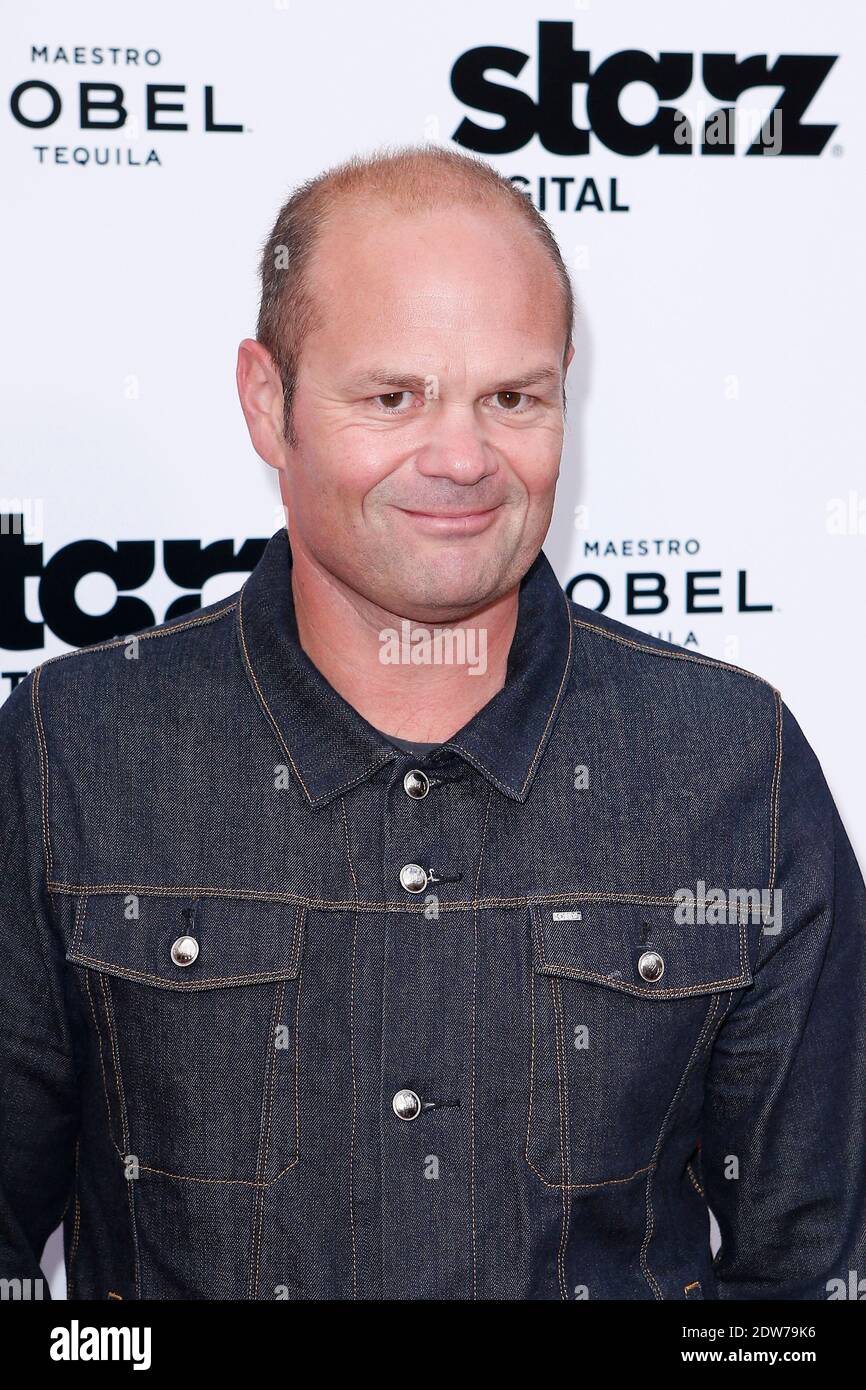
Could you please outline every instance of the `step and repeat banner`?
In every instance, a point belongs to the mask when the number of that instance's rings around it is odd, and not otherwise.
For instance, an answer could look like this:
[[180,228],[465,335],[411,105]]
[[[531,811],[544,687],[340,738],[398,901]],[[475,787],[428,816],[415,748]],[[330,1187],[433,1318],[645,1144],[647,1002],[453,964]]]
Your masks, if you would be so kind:
[[863,709],[866,464],[864,460],[864,12],[849,0],[730,0],[724,7],[694,0],[595,0],[540,5],[532,0],[441,0],[433,5],[331,0],[6,1],[2,14],[3,273],[0,698],[45,657],[197,608],[237,589],[282,520],[275,476],[252,452],[233,384],[237,343],[255,331],[259,251],[280,206],[296,184],[353,153],[418,141],[475,151],[516,182],[549,219],[574,281],[579,309],[557,509],[545,550],[574,599],[694,651],[749,667],[778,685],[820,757],[862,862],[866,857]]

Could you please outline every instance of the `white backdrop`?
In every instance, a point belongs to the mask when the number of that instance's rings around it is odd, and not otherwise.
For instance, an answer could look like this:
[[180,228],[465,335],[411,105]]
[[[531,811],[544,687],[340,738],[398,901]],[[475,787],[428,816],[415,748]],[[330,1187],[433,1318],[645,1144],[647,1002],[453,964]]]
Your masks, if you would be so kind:
[[[7,1],[2,13],[4,216],[2,377],[4,441],[0,512],[24,516],[24,536],[0,535],[0,700],[35,663],[92,637],[67,638],[116,604],[115,583],[84,565],[79,583],[57,554],[80,541],[152,543],[153,575],[132,591],[159,621],[185,591],[165,576],[163,542],[267,539],[282,522],[275,477],[252,451],[235,394],[236,343],[255,331],[258,252],[280,205],[295,184],[353,152],[418,140],[451,144],[458,129],[502,130],[502,87],[531,123],[516,135],[509,122],[491,162],[540,199],[571,269],[580,305],[559,496],[546,551],[563,583],[589,572],[609,586],[608,611],[644,631],[750,668],[778,685],[819,755],[862,863],[866,863],[863,731],[866,468],[864,461],[864,8],[847,0],[731,0],[724,6],[687,0],[595,0],[542,6],[527,0],[441,0],[434,6],[306,0]],[[695,145],[679,154],[617,152],[603,116],[615,65],[602,63],[630,49],[632,72],[661,54],[689,55],[670,105],[690,118]],[[719,106],[719,63],[703,66],[706,53],[751,58],[763,81],[740,95],[733,154],[702,153],[701,124]],[[569,135],[568,81],[550,75],[554,49],[563,63],[572,46],[594,78],[574,84],[570,120],[589,133],[586,153],[563,153],[553,130]],[[619,111],[632,128],[654,119],[660,98],[644,81],[630,81],[619,94]],[[628,611],[628,575],[660,574],[669,603],[664,612]],[[784,90],[780,154],[744,153]],[[90,92],[92,120],[128,119],[116,129],[82,128],[81,83],[121,87]],[[240,572],[214,576],[191,603],[209,603],[241,586]],[[701,572],[698,606],[721,605],[721,613],[686,611],[686,573]],[[596,580],[581,581],[572,596],[594,608],[605,593]],[[186,124],[187,130],[148,129],[147,85],[158,108],[150,124]],[[518,59],[474,52],[482,48],[518,51]],[[765,609],[740,611],[740,573],[748,603]]]

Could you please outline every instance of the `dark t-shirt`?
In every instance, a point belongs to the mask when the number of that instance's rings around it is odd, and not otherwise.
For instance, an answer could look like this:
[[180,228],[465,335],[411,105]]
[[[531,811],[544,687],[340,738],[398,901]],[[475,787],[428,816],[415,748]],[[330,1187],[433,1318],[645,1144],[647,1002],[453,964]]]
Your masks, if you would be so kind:
[[393,744],[402,750],[411,753],[427,753],[440,747],[439,743],[433,743],[421,742],[414,740],[404,740],[380,730],[387,739]]

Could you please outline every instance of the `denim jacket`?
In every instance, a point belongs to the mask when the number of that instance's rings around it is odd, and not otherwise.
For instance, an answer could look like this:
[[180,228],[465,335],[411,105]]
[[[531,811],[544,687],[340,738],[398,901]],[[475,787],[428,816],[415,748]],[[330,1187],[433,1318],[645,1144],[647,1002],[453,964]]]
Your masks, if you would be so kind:
[[[439,749],[412,756],[371,726],[330,685],[300,647],[292,600],[289,541],[279,530],[238,594],[188,615],[43,662],[13,692],[1,712],[0,1279],[36,1279],[46,1238],[63,1219],[69,1298],[268,1300],[827,1299],[866,1273],[866,889],[816,756],[776,688],[745,670],[679,648],[568,600],[542,551],[523,580],[505,687]],[[722,1246],[712,1258],[709,1208],[718,1220]]]

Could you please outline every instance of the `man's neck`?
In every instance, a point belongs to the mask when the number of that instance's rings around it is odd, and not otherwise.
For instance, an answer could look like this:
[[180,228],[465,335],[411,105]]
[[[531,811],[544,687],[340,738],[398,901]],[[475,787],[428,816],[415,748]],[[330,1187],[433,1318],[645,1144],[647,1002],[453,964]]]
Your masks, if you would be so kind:
[[[293,547],[292,588],[300,644],[309,658],[338,693],[374,727],[403,738],[434,743],[445,741],[462,728],[503,686],[518,613],[519,587],[466,617],[441,623],[410,621],[390,613],[352,591],[303,552]],[[428,660],[418,664],[407,659],[423,632],[434,634],[437,627],[448,629],[437,660],[435,644],[427,644]],[[383,644],[382,634],[387,631],[395,635],[388,645]]]

